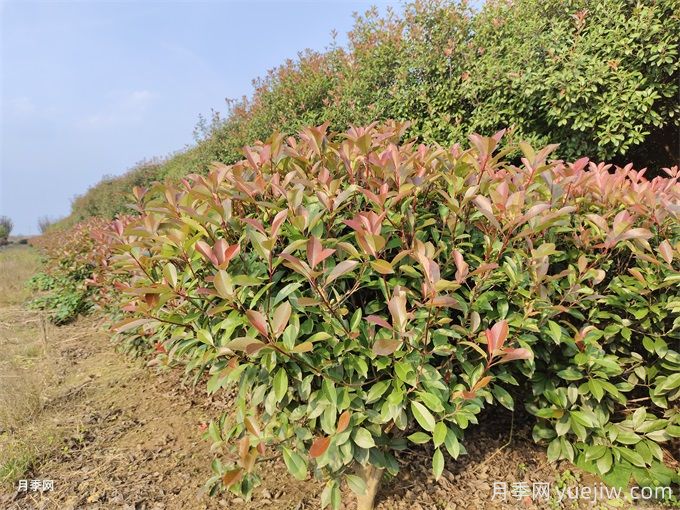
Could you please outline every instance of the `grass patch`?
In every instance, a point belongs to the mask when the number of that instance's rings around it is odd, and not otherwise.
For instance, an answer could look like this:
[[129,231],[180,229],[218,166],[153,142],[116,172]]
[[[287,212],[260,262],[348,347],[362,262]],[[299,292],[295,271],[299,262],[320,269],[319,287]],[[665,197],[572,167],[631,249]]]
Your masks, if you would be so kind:
[[36,249],[26,245],[16,245],[0,250],[0,306],[15,305],[22,303],[30,296],[30,291],[26,285],[28,279],[36,273],[41,265],[40,256]]

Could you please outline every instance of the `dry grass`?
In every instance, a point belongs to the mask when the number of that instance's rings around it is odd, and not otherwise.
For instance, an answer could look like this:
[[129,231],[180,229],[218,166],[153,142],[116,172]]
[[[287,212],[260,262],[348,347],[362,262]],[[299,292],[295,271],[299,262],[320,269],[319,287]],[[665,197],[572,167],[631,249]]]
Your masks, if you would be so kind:
[[37,272],[40,266],[40,258],[38,252],[29,246],[25,245],[15,245],[0,250],[0,306],[15,305],[22,303],[29,297],[30,292],[26,286],[28,279]]
[[36,435],[27,436],[25,432],[34,428],[38,421],[45,399],[44,395],[52,375],[49,364],[45,362],[47,351],[47,326],[44,318],[40,313],[23,309],[20,305],[30,296],[26,284],[28,280],[38,270],[40,263],[37,251],[27,246],[12,246],[0,251],[0,351],[3,355],[0,359],[0,484],[12,483],[30,467],[37,454],[52,437],[49,426],[44,424]]

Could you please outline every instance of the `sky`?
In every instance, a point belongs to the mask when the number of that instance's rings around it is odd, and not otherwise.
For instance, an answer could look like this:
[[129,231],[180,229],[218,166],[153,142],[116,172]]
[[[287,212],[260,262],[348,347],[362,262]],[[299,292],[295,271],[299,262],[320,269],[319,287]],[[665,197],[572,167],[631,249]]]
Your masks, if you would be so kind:
[[251,95],[252,80],[306,48],[322,50],[332,44],[331,30],[337,30],[340,45],[346,42],[345,34],[352,28],[354,12],[363,12],[372,5],[400,7],[400,2],[388,0],[356,1],[184,1],[49,1],[0,0],[0,215],[8,215],[14,222],[14,234],[36,234],[39,217],[57,218],[68,215],[72,199],[108,175],[119,175],[143,159],[169,154],[193,143],[193,131],[200,114],[207,115],[214,109],[225,112],[225,99]]

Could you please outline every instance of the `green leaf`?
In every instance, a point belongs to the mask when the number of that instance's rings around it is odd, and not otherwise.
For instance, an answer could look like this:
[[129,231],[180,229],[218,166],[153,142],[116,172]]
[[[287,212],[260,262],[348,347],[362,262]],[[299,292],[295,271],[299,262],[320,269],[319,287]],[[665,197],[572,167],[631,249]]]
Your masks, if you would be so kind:
[[562,331],[559,325],[555,322],[549,319],[548,323],[550,335],[553,340],[558,344],[561,342],[562,332]]
[[433,394],[428,392],[418,391],[417,394],[418,398],[431,410],[434,412],[443,412],[444,408],[440,400],[437,396]]
[[645,463],[641,455],[634,451],[630,450],[626,448],[622,448],[618,447],[617,450],[623,458],[627,460],[632,464],[639,467],[645,467]]
[[276,295],[270,306],[274,307],[279,303],[285,299],[297,289],[302,286],[302,283],[290,283],[281,289]]
[[245,351],[249,345],[264,345],[263,342],[253,337],[239,337],[234,339],[227,343],[224,347],[230,349],[234,351]]
[[215,274],[214,279],[214,285],[216,289],[219,296],[227,300],[233,293],[233,284],[231,278],[227,272],[222,269]]
[[333,382],[328,379],[324,379],[322,383],[322,393],[326,398],[333,406],[337,406],[337,391]]
[[365,427],[359,427],[354,430],[354,442],[359,446],[366,449],[374,447],[375,443],[372,435]]
[[356,475],[348,474],[345,476],[349,487],[355,494],[360,495],[364,495],[366,492],[366,485],[363,479]]
[[604,388],[600,381],[595,379],[588,380],[588,388],[591,394],[595,397],[599,403],[604,395]]
[[443,472],[444,466],[444,459],[442,451],[437,447],[433,456],[432,463],[432,467],[435,480],[439,480]]
[[570,421],[567,415],[565,415],[555,423],[555,430],[558,436],[563,436],[568,433],[571,429]]
[[448,452],[452,458],[457,459],[461,451],[461,447],[457,437],[454,432],[448,428],[445,440],[445,446]]
[[561,446],[560,439],[556,438],[549,443],[547,450],[547,457],[549,462],[553,462],[559,459],[561,454]]
[[667,377],[664,383],[660,386],[659,391],[669,391],[674,389],[680,387],[680,372],[672,374]]
[[593,460],[600,459],[608,451],[606,446],[602,445],[593,445],[591,446],[587,446],[584,451],[585,451],[586,460]]
[[590,414],[583,411],[570,411],[570,415],[573,420],[581,425],[585,427],[594,427],[596,424],[594,420],[594,416]]
[[435,425],[435,418],[425,406],[419,402],[413,401],[411,403],[411,410],[415,418],[420,425],[423,429],[429,432],[433,432]]
[[205,344],[209,345],[214,346],[214,342],[212,336],[209,331],[208,331],[204,329],[199,329],[201,330],[198,330],[196,335],[198,340]]
[[411,364],[406,362],[401,361],[394,364],[395,373],[400,380],[412,386],[416,384],[416,376],[414,368]]
[[613,457],[609,449],[607,449],[601,457],[597,459],[596,464],[599,474],[602,475],[606,474],[611,469],[613,462]]
[[277,402],[281,401],[285,395],[287,391],[289,382],[288,381],[288,377],[286,371],[282,368],[280,368],[274,377],[273,384],[274,391]]
[[505,407],[510,410],[514,410],[514,402],[512,397],[505,389],[498,385],[495,385],[492,390],[492,392],[496,399]]
[[619,443],[626,444],[630,444],[630,445],[638,443],[641,439],[641,437],[628,428],[618,427],[618,433],[616,439]]
[[166,280],[169,285],[173,288],[177,288],[177,270],[175,266],[171,263],[167,263],[163,269],[163,273]]
[[423,444],[429,442],[431,438],[431,436],[424,432],[420,431],[419,431],[412,434],[407,437],[410,441],[416,444]]
[[286,447],[282,447],[284,461],[289,472],[298,480],[305,480],[307,477],[307,464],[304,458],[295,452]]
[[557,375],[561,378],[569,381],[573,381],[578,380],[583,378],[583,375],[584,374],[572,367],[557,372]]
[[438,447],[445,442],[448,431],[448,429],[444,422],[441,421],[436,423],[434,430],[433,437],[435,447],[439,448]]
[[392,266],[388,261],[380,259],[375,260],[370,262],[373,269],[377,272],[383,275],[392,274],[395,272]]
[[366,398],[366,404],[369,404],[379,400],[382,395],[383,395],[390,385],[390,381],[380,381],[371,386]]
[[332,494],[334,487],[335,489],[337,485],[336,480],[332,479],[327,482],[322,491],[321,496],[321,508],[324,509],[332,505]]

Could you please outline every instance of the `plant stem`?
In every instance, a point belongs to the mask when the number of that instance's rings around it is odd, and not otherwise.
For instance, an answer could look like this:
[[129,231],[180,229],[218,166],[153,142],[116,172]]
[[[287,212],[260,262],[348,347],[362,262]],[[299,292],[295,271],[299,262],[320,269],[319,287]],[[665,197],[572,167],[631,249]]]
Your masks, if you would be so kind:
[[368,464],[369,465],[363,466],[359,465],[357,469],[357,475],[364,481],[366,488],[364,495],[357,495],[357,510],[373,510],[374,508],[375,498],[379,488],[384,469]]

